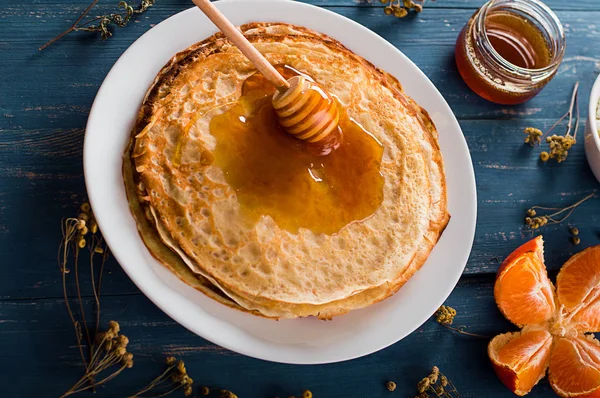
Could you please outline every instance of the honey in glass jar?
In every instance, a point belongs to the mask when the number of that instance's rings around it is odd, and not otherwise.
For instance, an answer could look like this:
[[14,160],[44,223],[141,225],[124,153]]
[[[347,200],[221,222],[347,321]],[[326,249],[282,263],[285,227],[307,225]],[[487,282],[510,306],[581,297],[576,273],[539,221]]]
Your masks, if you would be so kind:
[[472,16],[459,35],[456,45],[455,56],[458,69],[465,83],[476,93],[487,100],[501,104],[516,104],[524,102],[535,96],[554,76],[562,60],[565,50],[565,37],[561,23],[551,9],[538,0],[491,0],[482,7]]

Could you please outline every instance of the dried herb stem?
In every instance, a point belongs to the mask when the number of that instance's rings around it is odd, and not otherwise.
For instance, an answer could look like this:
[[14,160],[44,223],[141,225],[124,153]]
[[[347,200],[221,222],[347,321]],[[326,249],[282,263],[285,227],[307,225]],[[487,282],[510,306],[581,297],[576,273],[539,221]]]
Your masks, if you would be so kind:
[[123,0],[118,3],[118,8],[123,9],[123,13],[112,13],[92,18],[86,21],[82,21],[92,9],[97,4],[98,0],[93,0],[72,25],[66,30],[50,40],[37,49],[42,50],[71,33],[75,31],[100,32],[102,39],[106,39],[112,35],[111,26],[120,27],[125,27],[130,21],[133,16],[144,12],[150,7],[154,5],[155,0],[141,0],[140,4],[137,8],[133,8],[130,4]]
[[[596,192],[593,192],[572,205],[562,208],[554,208],[538,206],[533,206],[526,211],[525,224],[532,229],[537,229],[548,224],[558,224],[569,218],[575,209],[580,205],[594,196]],[[538,210],[549,211],[554,211],[550,214],[538,214]],[[558,218],[555,218],[562,215],[562,217]]]
[[[578,101],[578,91],[579,83],[578,80],[575,84],[572,94],[569,109],[549,130],[543,135],[542,139],[547,137],[547,135],[551,132],[567,117],[569,118],[565,135],[570,135],[572,123],[574,106]],[[576,123],[573,132],[574,130],[573,139],[576,135],[578,130],[579,124],[579,108],[577,105],[576,110],[577,114],[576,119]]]
[[436,322],[437,322],[448,329],[453,331],[457,333],[473,337],[484,338],[489,338],[488,336],[472,333],[465,331],[466,326],[462,325],[458,327],[454,327],[450,325],[452,325],[457,314],[456,310],[450,306],[442,305],[434,314]]
[[[555,159],[559,163],[566,160],[570,149],[577,143],[576,137],[579,129],[580,117],[578,95],[579,82],[576,82],[573,89],[568,111],[560,118],[544,133],[539,129],[532,127],[525,128],[524,132],[526,136],[524,141],[533,147],[540,144],[544,138],[549,146],[549,151],[543,151],[539,154],[541,162],[546,162],[551,159]],[[565,118],[568,118],[565,135],[556,135],[548,136]]]
[[441,373],[438,367],[434,366],[430,374],[423,378],[417,385],[417,394],[415,398],[429,398],[431,393],[438,397],[460,398],[460,395],[454,385],[445,375]]
[[[63,238],[59,247],[59,252],[63,252],[59,260],[59,266],[62,276],[63,292],[63,296],[68,313],[73,325],[77,342],[77,344],[83,364],[87,367],[87,363],[81,342],[82,338],[79,323],[75,318],[75,316],[71,308],[67,291],[66,275],[70,272],[67,267],[71,247],[73,242],[73,238],[77,235],[78,227],[80,224],[80,220],[76,218],[68,218],[61,223]],[[77,252],[77,246],[73,249]]]
[[446,328],[455,332],[461,334],[473,337],[480,338],[488,339],[491,337],[483,335],[469,332],[465,331],[466,327],[467,326],[463,325],[456,327],[451,326],[447,324],[441,323],[442,326],[446,327]]
[[[167,367],[165,371],[154,379],[147,385],[139,391],[128,398],[142,398],[143,394],[151,392],[153,393],[152,397],[155,398],[166,396],[183,387],[184,396],[188,396],[192,394],[193,379],[188,376],[186,367],[183,361],[179,360],[172,356],[168,356],[166,360]],[[164,382],[171,382],[165,386]]]

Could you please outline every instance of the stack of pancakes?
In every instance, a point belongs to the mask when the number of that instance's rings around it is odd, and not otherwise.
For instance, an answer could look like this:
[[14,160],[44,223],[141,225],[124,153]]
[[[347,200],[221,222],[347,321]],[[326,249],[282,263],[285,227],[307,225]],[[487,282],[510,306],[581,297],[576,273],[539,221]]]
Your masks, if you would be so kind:
[[257,72],[245,57],[219,33],[175,55],[160,72],[146,95],[124,157],[123,173],[129,202],[143,240],[152,254],[187,283],[226,305],[261,316],[276,318],[316,316],[324,320],[375,303],[392,295],[422,266],[449,220],[444,173],[435,127],[426,112],[404,93],[398,81],[327,36],[301,27],[278,23],[252,23],[240,27],[242,32],[273,65],[287,65],[312,77],[337,98],[349,116],[371,133],[384,147],[380,171],[385,180],[383,202],[369,218],[346,225],[338,232],[328,235],[301,228],[295,233],[280,228],[270,216],[263,216],[251,224],[244,218],[234,189],[228,185],[222,170],[206,158],[215,148],[216,142],[209,129],[210,119],[235,104],[245,80]]

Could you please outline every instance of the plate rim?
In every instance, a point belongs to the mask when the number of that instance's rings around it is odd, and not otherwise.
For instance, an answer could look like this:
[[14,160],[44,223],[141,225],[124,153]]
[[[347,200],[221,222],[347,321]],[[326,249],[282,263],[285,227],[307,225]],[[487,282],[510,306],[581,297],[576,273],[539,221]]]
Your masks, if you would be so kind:
[[[309,4],[291,1],[273,0],[220,0],[214,4],[221,9],[230,3],[239,3],[270,6],[280,3],[287,3],[287,6],[309,9],[320,13],[334,24],[349,24],[373,40],[379,40],[391,51],[396,52],[420,74],[425,84],[430,85],[439,98],[447,113],[451,116],[450,121],[462,136],[460,148],[469,165],[468,174],[464,179],[465,191],[471,191],[471,211],[468,215],[472,222],[468,227],[467,236],[462,236],[469,242],[465,247],[466,255],[461,255],[464,260],[459,272],[445,284],[438,307],[445,301],[456,286],[466,267],[474,242],[477,214],[477,197],[474,168],[466,140],[456,117],[443,96],[424,73],[405,54],[382,37],[357,22],[327,9]],[[326,358],[310,358],[294,359],[287,356],[283,358],[277,356],[277,348],[281,349],[281,343],[275,343],[275,353],[265,354],[229,341],[217,335],[199,331],[197,325],[181,316],[162,300],[158,299],[133,268],[122,261],[123,253],[120,248],[112,253],[121,267],[142,293],[171,318],[195,334],[215,344],[244,355],[274,362],[297,364],[321,364],[345,361],[364,356],[381,350],[401,340],[419,328],[432,315],[424,313],[410,330],[376,346],[348,354],[340,354]],[[85,181],[90,203],[97,218],[98,225],[102,231],[109,230],[104,219],[104,206],[100,205],[102,195],[94,187],[92,179],[93,158],[90,131],[94,132],[94,123],[102,100],[108,84],[125,61],[127,55],[135,48],[144,45],[144,41],[149,39],[154,29],[166,25],[188,13],[198,11],[194,6],[169,17],[144,33],[129,46],[110,69],[98,91],[92,105],[86,126],[83,155]],[[111,249],[119,246],[108,233],[104,238]],[[337,38],[346,46],[351,49],[351,44]]]

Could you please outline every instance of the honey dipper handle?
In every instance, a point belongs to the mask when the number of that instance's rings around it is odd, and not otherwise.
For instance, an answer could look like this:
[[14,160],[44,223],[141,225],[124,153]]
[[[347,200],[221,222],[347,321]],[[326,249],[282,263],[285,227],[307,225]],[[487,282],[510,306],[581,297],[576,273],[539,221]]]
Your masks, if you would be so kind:
[[251,62],[263,75],[266,79],[270,81],[279,89],[284,88],[288,88],[289,84],[286,80],[242,34],[209,0],[192,0],[195,5],[202,10],[205,15],[217,26]]

